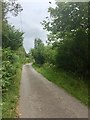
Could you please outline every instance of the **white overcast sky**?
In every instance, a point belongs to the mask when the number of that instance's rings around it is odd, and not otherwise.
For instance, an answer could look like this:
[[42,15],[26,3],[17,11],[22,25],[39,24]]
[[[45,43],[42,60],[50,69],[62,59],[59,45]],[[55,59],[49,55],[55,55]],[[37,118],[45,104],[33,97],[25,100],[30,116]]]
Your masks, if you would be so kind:
[[[24,38],[23,45],[27,53],[28,51],[29,53],[30,48],[33,48],[34,46],[34,39],[37,38],[41,38],[43,40],[44,44],[47,39],[47,35],[46,35],[47,33],[44,29],[43,31],[43,26],[39,23],[41,22],[46,19],[45,18],[47,15],[48,17],[48,7],[53,6],[51,7],[55,7],[55,1],[53,0],[18,0],[18,2],[22,5],[23,9],[22,13],[21,11],[21,16],[19,13],[18,17],[14,17],[10,15],[8,16],[10,16],[9,21],[9,23],[16,26],[16,28],[22,29],[25,34],[24,33]],[[49,4],[49,1],[53,2],[51,3],[53,4]]]

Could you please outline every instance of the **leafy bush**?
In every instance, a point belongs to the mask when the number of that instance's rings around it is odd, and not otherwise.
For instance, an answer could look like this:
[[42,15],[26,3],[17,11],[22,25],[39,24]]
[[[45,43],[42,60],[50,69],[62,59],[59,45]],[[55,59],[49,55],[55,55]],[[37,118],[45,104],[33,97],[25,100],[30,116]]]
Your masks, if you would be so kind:
[[17,53],[15,53],[8,48],[7,49],[3,49],[3,56],[2,69],[2,90],[4,91],[8,90],[8,88],[13,82],[13,77],[14,77],[16,73],[16,69],[18,64],[17,65],[17,60],[18,56],[15,54]]

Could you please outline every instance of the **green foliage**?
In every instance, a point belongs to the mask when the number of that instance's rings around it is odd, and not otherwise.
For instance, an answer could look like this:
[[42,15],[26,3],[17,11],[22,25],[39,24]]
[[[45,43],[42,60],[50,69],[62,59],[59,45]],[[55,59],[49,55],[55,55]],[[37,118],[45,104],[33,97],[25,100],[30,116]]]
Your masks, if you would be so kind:
[[3,26],[2,33],[2,40],[3,38],[2,47],[5,48],[10,47],[10,49],[15,50],[17,50],[21,45],[22,47],[23,41],[23,36],[22,38],[23,34],[23,33],[18,30],[16,30],[14,26],[9,25],[7,22],[3,22],[2,28]]
[[88,66],[89,62],[88,61],[88,34],[90,31],[88,27],[88,8],[90,5],[88,2],[77,2],[79,3],[73,2],[66,2],[68,3],[60,2],[56,2],[56,7],[54,8],[50,7],[48,10],[48,11],[50,14],[50,21],[48,16],[48,19],[43,21],[42,24],[47,31],[50,31],[50,33],[48,36],[48,44],[52,44],[52,48],[56,50],[57,51],[54,59],[55,63],[56,66],[65,70],[66,71],[70,71],[79,76],[85,78],[83,79],[88,79],[90,72],[89,74]]
[[43,24],[45,29],[47,29],[47,30],[52,32],[53,34],[57,34],[58,31],[60,35],[64,35],[66,33],[64,32],[70,31],[68,32],[73,32],[77,31],[77,29],[81,27],[81,28],[85,28],[85,30],[87,29],[88,25],[88,2],[77,2],[79,3],[75,2],[66,2],[68,3],[60,2],[56,2],[56,6],[57,4],[56,8],[54,8],[50,7],[48,10],[49,14],[50,12],[51,21],[49,20],[46,21],[45,19],[42,24]]
[[40,39],[35,39],[35,45],[34,49],[31,50],[31,51],[36,63],[42,65],[43,64],[45,60],[44,55],[44,45]]
[[21,69],[23,62],[24,64],[25,57],[25,53],[23,52],[25,52],[24,48],[21,47],[21,48],[18,49],[20,50],[14,51],[9,48],[3,49],[3,53],[1,54],[3,54],[2,59],[3,60],[2,65],[2,91],[3,107],[2,111],[3,117],[4,118],[8,117],[6,118],[15,117],[16,115],[16,109],[19,93],[19,89],[21,77]]
[[34,59],[37,64],[41,65],[45,63],[49,63],[55,65],[56,61],[56,58],[55,60],[57,53],[56,49],[54,49],[53,50],[52,45],[50,45],[44,46],[44,45],[40,39],[35,39],[35,46],[33,50],[32,48],[29,54],[31,57],[32,55]]
[[8,18],[6,17],[8,13],[12,13],[12,15],[17,16],[19,12],[21,12],[23,10],[21,5],[15,0],[6,0],[8,1],[2,0],[2,19],[5,20]]
[[2,112],[2,117],[5,118],[13,118],[18,117],[17,110],[16,112],[16,107],[18,102],[19,94],[19,90],[21,77],[21,73],[22,69],[21,71],[21,65],[19,65],[19,67],[16,72],[16,76],[13,78],[13,82],[12,85],[10,85],[7,93],[3,95],[2,100],[3,102],[2,103],[3,107]]
[[52,46],[50,45],[49,45],[45,46],[44,50],[45,48],[44,53],[45,59],[45,63],[49,63],[55,65],[56,64],[56,60],[57,50],[52,48]]
[[[17,16],[20,11],[21,13],[22,9],[22,8],[20,4],[15,0],[11,0],[5,1],[3,0],[2,3],[2,35],[2,84],[1,88],[2,87],[3,104],[2,110],[3,118],[14,117],[15,117],[16,113],[16,107],[19,94],[19,84],[21,77],[21,69],[23,62],[24,64],[25,58],[25,51],[23,47],[23,32],[21,32],[13,26],[11,26],[8,22],[7,18],[7,14],[10,12],[11,13],[15,16]],[[1,58],[1,53],[0,56]],[[1,52],[1,48],[0,50]]]
[[3,54],[2,61],[3,59],[2,66],[2,87],[3,91],[9,90],[8,89],[8,88],[13,82],[13,77],[14,77],[16,73],[17,65],[18,57],[14,51],[11,51],[8,47],[7,49],[3,49]]
[[15,27],[10,25],[7,20],[6,15],[7,17],[8,12],[10,12],[14,14],[15,16],[19,15],[17,14],[22,11],[22,8],[20,4],[19,4],[14,0],[10,1],[12,0],[7,0],[9,1],[2,1],[2,21],[3,19],[2,24],[2,49],[3,47],[2,52],[3,52],[2,55],[3,53],[2,59],[3,63],[2,61],[2,86],[3,92],[7,91],[9,88],[9,86],[11,86],[13,82],[13,78],[16,74],[16,71],[18,66],[19,58],[20,58],[16,51],[19,51],[19,48],[22,47],[23,39],[23,33],[16,29],[15,28]]
[[38,66],[37,64],[33,64],[33,67],[44,76],[50,81],[54,83],[59,87],[61,87],[65,89],[67,91],[74,96],[83,103],[87,105],[88,105],[88,85],[83,82],[83,80],[80,81],[79,78],[78,78],[70,73],[68,72],[62,71],[64,70],[59,70],[55,67],[53,67],[53,66],[49,64],[45,64],[42,66]]
[[[36,68],[37,71],[41,73],[49,80],[53,82],[59,86],[64,88],[65,89],[74,96],[80,100],[87,105],[89,104],[90,106],[90,95],[88,95],[88,87],[90,75],[90,71],[88,65],[90,65],[89,54],[89,43],[88,39],[90,35],[90,31],[88,22],[90,23],[88,20],[88,15],[90,18],[90,15],[88,13],[88,8],[90,8],[90,2],[88,5],[88,2],[77,2],[79,3],[73,2],[66,2],[68,3],[60,2],[56,2],[56,5],[58,5],[54,8],[49,7],[48,12],[50,13],[50,17],[46,17],[49,19],[43,21],[42,24],[47,31],[49,31],[48,38],[48,42],[47,40],[48,45],[46,46],[42,45],[44,46],[41,47],[37,40],[37,45],[35,42],[35,48],[31,51],[33,58],[34,56],[35,62],[37,64],[32,65]],[[43,56],[44,61],[43,64],[39,65],[36,65],[42,63],[39,61],[43,59],[39,56]]]

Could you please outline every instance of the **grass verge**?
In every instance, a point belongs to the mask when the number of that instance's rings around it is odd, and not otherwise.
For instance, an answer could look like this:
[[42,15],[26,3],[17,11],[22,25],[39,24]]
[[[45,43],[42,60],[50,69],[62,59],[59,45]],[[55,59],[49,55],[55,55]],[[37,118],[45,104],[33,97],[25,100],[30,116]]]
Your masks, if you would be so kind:
[[68,92],[78,99],[79,100],[86,105],[88,105],[88,85],[86,84],[81,80],[73,75],[69,73],[64,72],[66,71],[60,71],[59,69],[59,71],[54,68],[53,68],[48,65],[39,66],[35,64],[31,65],[40,73],[50,81],[54,83],[58,86],[63,88]]
[[2,99],[3,103],[2,110],[2,118],[13,118],[17,117],[16,110],[17,105],[19,96],[19,91],[21,76],[21,68],[19,68],[18,67],[17,72],[15,76],[14,81],[12,85],[12,87],[11,85],[9,89],[5,95],[3,95]]

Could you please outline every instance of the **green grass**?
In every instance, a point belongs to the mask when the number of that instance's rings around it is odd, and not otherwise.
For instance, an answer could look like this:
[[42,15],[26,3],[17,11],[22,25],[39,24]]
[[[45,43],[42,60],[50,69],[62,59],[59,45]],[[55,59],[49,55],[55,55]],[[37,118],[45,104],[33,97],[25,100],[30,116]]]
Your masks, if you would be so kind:
[[65,73],[67,72],[60,70],[55,69],[57,68],[53,68],[48,65],[41,66],[41,67],[35,64],[33,64],[33,67],[45,77],[50,81],[51,81],[57,85],[58,86],[64,88],[64,89],[75,97],[79,100],[86,105],[88,105],[88,85],[86,84],[81,80],[77,77],[73,75],[70,73]]
[[2,102],[3,100],[2,113],[2,117],[5,118],[13,118],[17,117],[16,110],[16,108],[18,104],[19,93],[19,89],[21,77],[21,68],[18,68],[17,71],[15,78],[14,76],[14,81],[16,81],[12,83],[12,87],[11,85],[10,87],[6,94],[4,96],[3,94]]

